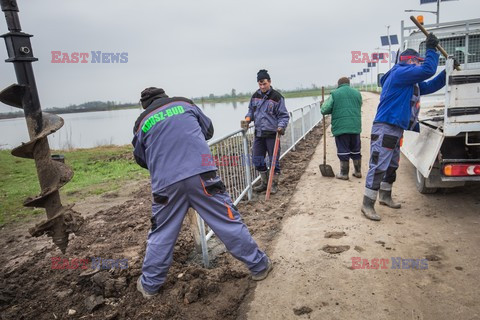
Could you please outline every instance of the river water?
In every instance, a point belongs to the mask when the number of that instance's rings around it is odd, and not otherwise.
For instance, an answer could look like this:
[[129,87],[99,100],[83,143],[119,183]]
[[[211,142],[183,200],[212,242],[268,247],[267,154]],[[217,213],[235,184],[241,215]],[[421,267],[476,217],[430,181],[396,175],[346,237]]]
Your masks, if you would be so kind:
[[[139,108],[122,110],[65,114],[60,115],[64,120],[65,124],[60,130],[48,137],[51,149],[62,150],[76,148],[88,148],[106,145],[123,145],[131,143],[133,136],[132,129],[135,121],[143,110]],[[204,113],[212,119],[215,131],[214,139],[232,132],[240,127],[240,120],[244,119],[248,106],[248,102],[232,103],[198,104]],[[11,149],[29,140],[25,118],[16,118],[0,120],[0,149]],[[319,100],[319,96],[299,98],[286,99],[286,106],[289,111],[308,105]]]

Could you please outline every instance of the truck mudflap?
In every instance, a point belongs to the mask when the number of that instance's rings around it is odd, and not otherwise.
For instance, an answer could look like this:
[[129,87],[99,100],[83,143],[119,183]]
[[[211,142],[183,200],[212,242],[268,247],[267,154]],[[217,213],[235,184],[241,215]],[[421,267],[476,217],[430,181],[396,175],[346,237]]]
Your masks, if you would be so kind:
[[421,122],[420,127],[420,133],[409,131],[405,131],[404,134],[403,144],[401,148],[402,152],[424,177],[429,177],[431,171],[439,153],[441,147],[444,140],[444,136],[441,131],[422,124]]

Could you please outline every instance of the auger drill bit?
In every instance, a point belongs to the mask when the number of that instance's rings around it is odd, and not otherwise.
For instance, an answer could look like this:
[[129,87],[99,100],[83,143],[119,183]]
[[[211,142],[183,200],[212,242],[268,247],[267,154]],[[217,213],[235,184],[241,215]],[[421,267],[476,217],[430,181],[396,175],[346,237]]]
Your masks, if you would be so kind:
[[29,230],[30,234],[36,237],[46,234],[52,237],[54,243],[65,253],[68,243],[69,233],[78,231],[83,222],[83,218],[76,212],[72,210],[72,206],[62,206],[58,190],[73,178],[73,171],[63,163],[52,160],[47,136],[61,128],[64,122],[62,118],[53,114],[42,113],[40,102],[31,63],[38,60],[33,55],[30,39],[31,35],[22,32],[18,12],[17,0],[0,0],[1,10],[4,12],[9,32],[1,36],[5,39],[8,55],[6,62],[13,63],[18,83],[10,86],[0,92],[0,101],[8,105],[18,108],[23,109],[26,120],[30,141],[12,150],[12,155],[19,157],[34,159],[41,190],[41,194],[33,198],[29,198],[24,201],[24,206],[45,208],[47,219]]

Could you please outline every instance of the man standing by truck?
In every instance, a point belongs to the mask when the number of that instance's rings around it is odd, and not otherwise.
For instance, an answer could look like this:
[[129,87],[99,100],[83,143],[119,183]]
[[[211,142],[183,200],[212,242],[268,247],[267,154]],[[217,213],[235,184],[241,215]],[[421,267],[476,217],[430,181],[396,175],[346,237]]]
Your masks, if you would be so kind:
[[379,221],[381,217],[377,214],[374,207],[378,194],[380,204],[396,209],[402,206],[392,200],[392,185],[396,179],[396,173],[399,163],[401,141],[404,130],[419,130],[418,119],[420,95],[425,95],[435,92],[444,86],[446,73],[443,71],[433,79],[429,81],[424,81],[435,75],[439,58],[436,48],[439,41],[431,32],[426,40],[426,59],[422,58],[416,50],[408,49],[401,53],[397,64],[381,78],[382,92],[376,116],[371,131],[371,144],[369,168],[366,179],[366,187],[361,210],[368,219]]
[[149,170],[151,178],[152,198],[152,225],[148,237],[145,257],[142,268],[142,274],[137,281],[137,289],[146,299],[156,295],[166,278],[168,270],[173,260],[173,250],[185,216],[190,207],[194,208],[216,234],[233,256],[246,264],[252,275],[252,280],[263,280],[272,269],[272,264],[264,252],[259,249],[241,218],[214,166],[207,166],[201,161],[204,155],[211,155],[207,142],[213,135],[213,124],[191,100],[181,97],[168,98],[163,89],[151,87],[141,92],[141,104],[145,110],[135,122],[133,143],[135,160],[141,166]]
[[359,91],[350,87],[350,79],[343,77],[338,80],[338,88],[331,92],[330,96],[321,107],[321,112],[323,115],[328,114],[332,114],[332,132],[335,138],[337,149],[337,155],[340,161],[340,173],[336,175],[336,179],[349,180],[349,162],[351,157],[354,165],[354,171],[353,176],[361,179],[361,141],[360,137],[361,129],[361,115],[362,97]]
[[[257,171],[259,171],[261,178],[261,184],[253,189],[254,191],[261,192],[267,190],[268,178],[268,173],[265,158],[267,152],[271,163],[272,163],[276,134],[284,135],[290,117],[286,108],[284,97],[277,91],[272,88],[270,75],[267,70],[262,69],[257,74],[257,82],[260,88],[253,95],[250,101],[248,112],[241,126],[247,129],[250,122],[254,120],[255,128],[255,136],[253,146],[253,163]],[[274,173],[271,194],[276,194],[280,172],[280,164],[279,162],[280,150],[279,146]]]

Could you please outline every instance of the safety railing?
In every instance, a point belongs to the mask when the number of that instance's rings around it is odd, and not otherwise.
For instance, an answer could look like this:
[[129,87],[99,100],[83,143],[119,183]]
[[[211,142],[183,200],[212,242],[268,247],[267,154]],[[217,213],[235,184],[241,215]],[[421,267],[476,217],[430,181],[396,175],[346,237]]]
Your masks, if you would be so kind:
[[[216,164],[218,172],[236,206],[246,195],[249,201],[252,199],[252,190],[253,186],[260,178],[259,173],[254,169],[251,153],[254,137],[254,127],[250,126],[247,130],[239,129],[223,137],[210,141],[209,145],[212,155],[211,157],[206,155],[202,162],[206,165]],[[289,112],[290,117],[289,124],[284,135],[280,139],[281,152],[280,159],[284,157],[291,150],[295,151],[295,146],[317,125],[321,122],[322,118],[320,110],[320,101],[295,109]],[[203,219],[197,213],[197,219],[200,238],[197,242],[197,247],[201,247],[204,266],[209,267],[208,250],[207,241],[214,235],[213,231],[209,229],[205,236],[206,231]]]

